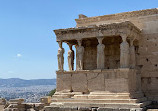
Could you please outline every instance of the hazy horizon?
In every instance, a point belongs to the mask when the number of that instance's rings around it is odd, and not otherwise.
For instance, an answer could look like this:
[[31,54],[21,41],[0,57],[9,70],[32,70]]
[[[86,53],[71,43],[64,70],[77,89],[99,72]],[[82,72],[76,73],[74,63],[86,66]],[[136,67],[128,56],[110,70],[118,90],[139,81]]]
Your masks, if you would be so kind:
[[[38,79],[33,79],[35,78],[30,79],[20,78],[0,78],[1,79],[16,79],[29,80],[40,80]],[[44,79],[57,79],[55,78],[41,78]]]

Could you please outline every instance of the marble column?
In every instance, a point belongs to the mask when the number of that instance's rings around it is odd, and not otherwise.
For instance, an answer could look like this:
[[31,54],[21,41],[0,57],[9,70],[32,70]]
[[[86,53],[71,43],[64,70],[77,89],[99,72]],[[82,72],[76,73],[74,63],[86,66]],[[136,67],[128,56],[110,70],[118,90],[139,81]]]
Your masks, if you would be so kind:
[[105,55],[104,53],[105,45],[103,44],[102,43],[103,38],[97,38],[99,43],[97,46],[97,69],[104,69],[105,68],[104,63],[105,59],[104,61]]
[[133,45],[133,41],[135,40],[130,40],[130,50],[129,48],[130,52],[130,68],[135,68],[136,63],[135,50],[135,46]]
[[69,49],[68,54],[68,58],[67,56],[68,60],[69,71],[73,71],[74,69],[74,51],[72,49],[72,44],[70,44],[68,43],[70,51]]
[[59,71],[63,71],[64,70],[63,65],[64,67],[64,53],[65,51],[63,47],[62,49],[62,42],[60,41],[58,41],[59,47],[57,56],[58,58],[58,69]]
[[122,43],[120,45],[120,68],[129,68],[129,45],[127,41],[126,42],[127,37],[128,36],[124,34],[120,36],[122,37]]
[[83,63],[84,51],[84,47],[80,44],[82,44],[82,40],[77,40],[78,44],[78,46],[76,48],[76,70],[83,70]]

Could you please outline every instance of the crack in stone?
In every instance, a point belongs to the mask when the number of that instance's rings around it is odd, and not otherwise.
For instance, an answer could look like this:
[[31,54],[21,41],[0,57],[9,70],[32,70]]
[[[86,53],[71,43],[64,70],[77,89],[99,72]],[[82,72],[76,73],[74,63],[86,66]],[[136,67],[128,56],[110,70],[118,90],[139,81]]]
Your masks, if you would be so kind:
[[87,79],[87,83],[89,80],[92,80],[96,78],[101,74],[99,72],[96,76],[91,78],[92,79]]

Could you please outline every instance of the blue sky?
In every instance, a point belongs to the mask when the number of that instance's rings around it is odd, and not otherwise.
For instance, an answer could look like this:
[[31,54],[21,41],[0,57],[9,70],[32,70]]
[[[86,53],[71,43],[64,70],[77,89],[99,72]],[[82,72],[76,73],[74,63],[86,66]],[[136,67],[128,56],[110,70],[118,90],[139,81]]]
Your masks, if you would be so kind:
[[[56,54],[57,56],[58,45],[56,41],[55,35],[53,31],[55,29],[73,27],[76,25],[74,19],[78,18],[78,14],[84,14],[90,17],[95,16],[118,13],[121,12],[131,11],[152,8],[158,8],[158,0],[0,0],[0,78],[16,78],[29,79],[52,78],[56,77],[55,71],[57,70],[57,59]],[[64,43],[65,53],[65,69],[67,69],[67,56],[68,46]]]

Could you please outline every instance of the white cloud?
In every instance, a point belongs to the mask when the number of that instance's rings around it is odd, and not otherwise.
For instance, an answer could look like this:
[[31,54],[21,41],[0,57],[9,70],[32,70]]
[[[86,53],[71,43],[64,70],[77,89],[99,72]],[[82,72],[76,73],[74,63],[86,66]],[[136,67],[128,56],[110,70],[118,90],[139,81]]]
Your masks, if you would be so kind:
[[21,57],[22,55],[21,54],[17,54],[16,57]]

